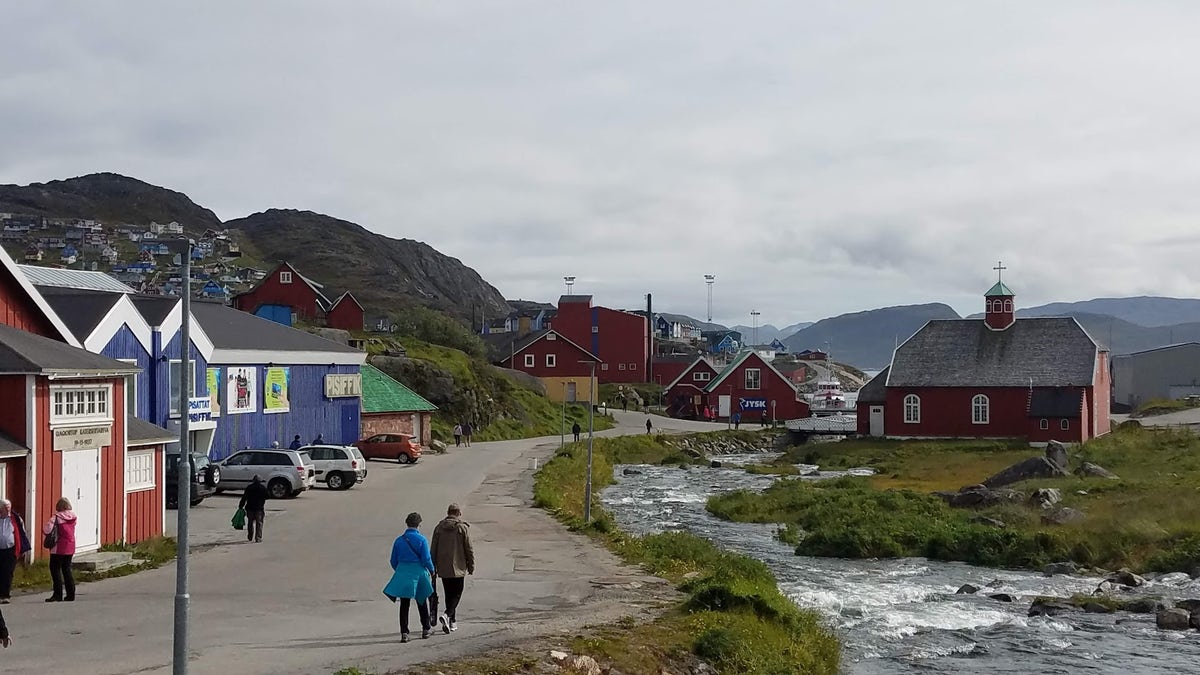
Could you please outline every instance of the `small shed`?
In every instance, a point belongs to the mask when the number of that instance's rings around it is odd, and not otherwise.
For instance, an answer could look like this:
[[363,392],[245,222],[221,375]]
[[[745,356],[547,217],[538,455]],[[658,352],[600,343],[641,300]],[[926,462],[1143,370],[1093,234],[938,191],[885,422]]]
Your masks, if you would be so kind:
[[432,415],[438,408],[406,386],[370,364],[365,364],[361,367],[362,389],[362,404],[361,425],[363,438],[382,433],[397,433],[409,435],[420,440],[421,446],[428,446],[431,440],[431,427]]

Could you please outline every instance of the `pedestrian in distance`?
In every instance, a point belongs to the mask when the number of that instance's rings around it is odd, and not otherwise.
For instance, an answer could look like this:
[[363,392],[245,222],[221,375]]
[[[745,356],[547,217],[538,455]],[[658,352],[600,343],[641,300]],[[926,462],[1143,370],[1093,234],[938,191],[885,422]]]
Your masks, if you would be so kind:
[[301,436],[298,434],[295,435],[293,440],[289,447],[292,450],[297,450],[304,446],[301,440]]
[[247,540],[261,543],[265,518],[265,505],[269,495],[266,487],[262,482],[260,476],[256,474],[247,486],[239,503],[239,508],[244,509],[246,513],[247,531]]
[[48,547],[51,558],[49,562],[53,585],[52,595],[44,601],[49,602],[73,602],[75,598],[75,585],[71,565],[76,546],[76,538],[75,534],[77,518],[73,511],[71,502],[65,498],[60,498],[55,505],[55,514],[42,526],[42,533],[46,538],[54,531],[55,537],[54,546]]
[[574,441],[577,442],[580,440],[581,428],[580,424],[577,422],[575,422],[572,427],[572,432],[574,437]]
[[23,519],[12,509],[11,500],[0,498],[0,604],[8,604],[11,599],[11,589],[13,577],[17,563],[28,564],[31,549],[26,528]]
[[739,428],[741,417],[741,413],[735,413],[733,417],[734,428],[735,430]]
[[761,415],[761,419],[760,426],[765,428],[768,424],[768,416],[766,411],[764,410]]
[[456,612],[465,587],[465,576],[474,574],[475,562],[469,531],[470,524],[461,519],[462,514],[461,509],[457,504],[450,504],[447,510],[447,515],[435,528],[432,536],[431,551],[437,577],[441,579],[443,592],[445,596],[445,614],[438,614],[436,589],[432,597],[431,614],[439,623],[443,632],[447,634],[457,630]]
[[462,424],[462,429],[465,445],[470,448],[471,442],[473,430],[472,424],[468,421]]
[[645,421],[646,431],[647,435],[652,433],[652,422],[650,418],[647,418],[646,423]]
[[323,434],[319,433],[316,437],[309,445],[321,445],[325,443],[323,438]]
[[463,428],[461,424],[456,424],[453,428],[452,432],[454,437],[456,447],[460,447],[462,442]]
[[413,511],[405,519],[407,529],[394,541],[389,561],[394,572],[382,592],[390,599],[399,602],[399,619],[402,644],[410,641],[409,618],[411,604],[415,599],[422,629],[422,639],[428,638],[432,629],[427,601],[433,593],[432,579],[435,569],[431,558],[429,543],[418,529],[422,521],[420,514]]

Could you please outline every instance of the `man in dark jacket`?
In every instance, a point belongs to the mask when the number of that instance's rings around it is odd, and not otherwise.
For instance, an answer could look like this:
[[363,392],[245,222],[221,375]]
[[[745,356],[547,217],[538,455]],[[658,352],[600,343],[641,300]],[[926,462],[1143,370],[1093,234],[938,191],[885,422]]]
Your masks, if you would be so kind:
[[572,431],[574,436],[574,441],[577,442],[580,440],[581,428],[580,424],[577,422],[575,422],[572,427]]
[[266,487],[258,475],[254,475],[250,484],[246,488],[238,506],[246,511],[247,521],[247,540],[260,543],[262,539],[265,514],[265,504],[269,495]]
[[448,506],[447,516],[435,527],[431,540],[431,555],[437,575],[442,580],[442,588],[446,599],[445,614],[437,615],[436,596],[431,596],[431,616],[436,616],[445,634],[457,630],[456,619],[456,610],[464,590],[465,576],[474,573],[475,561],[469,534],[469,524],[461,519],[461,509],[456,503]]
[[10,602],[12,579],[18,562],[27,563],[31,548],[24,522],[18,514],[12,510],[11,503],[8,499],[0,499],[0,604],[6,604]]
[[295,450],[300,449],[303,445],[301,439],[301,435],[297,434],[290,445],[290,449]]

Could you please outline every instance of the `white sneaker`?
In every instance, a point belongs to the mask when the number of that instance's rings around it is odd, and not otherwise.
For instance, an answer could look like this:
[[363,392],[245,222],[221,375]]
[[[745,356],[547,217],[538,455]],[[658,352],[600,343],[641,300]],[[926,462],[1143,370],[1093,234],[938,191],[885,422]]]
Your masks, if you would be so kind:
[[453,632],[457,630],[457,627],[456,622],[451,621],[450,623],[449,621],[449,631]]
[[448,620],[447,616],[444,614],[439,614],[438,621],[442,629],[443,633],[448,634],[452,631],[452,627]]

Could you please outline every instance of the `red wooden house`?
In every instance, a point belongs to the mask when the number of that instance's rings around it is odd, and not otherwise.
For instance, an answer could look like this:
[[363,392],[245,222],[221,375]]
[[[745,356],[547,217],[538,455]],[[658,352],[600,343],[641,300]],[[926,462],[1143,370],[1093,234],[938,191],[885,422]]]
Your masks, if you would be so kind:
[[[78,550],[83,553],[108,544],[162,533],[162,445],[152,445],[130,462],[125,386],[127,376],[137,374],[139,367],[85,351],[41,295],[16,268],[8,254],[0,251],[0,401],[0,493],[12,501],[33,532],[53,513],[55,501],[64,496],[71,500],[79,519],[76,532]],[[141,481],[150,486],[150,496],[134,496]],[[43,553],[40,536],[34,535],[34,552]],[[136,439],[144,436],[140,427],[132,432]]]
[[650,349],[647,318],[642,315],[592,305],[592,295],[565,295],[559,298],[557,313],[550,326],[560,335],[581,346],[602,361],[597,371],[598,383],[634,383],[648,381],[646,370],[649,361]]
[[493,346],[503,355],[498,364],[503,367],[522,372],[537,378],[544,384],[548,398],[557,401],[590,401],[595,382],[590,376],[594,372],[598,377],[602,363],[595,355],[553,329],[544,329],[518,337],[519,334],[497,334],[492,341]]
[[1110,379],[1107,366],[1108,354],[1073,318],[1015,318],[1012,291],[1000,280],[986,293],[984,319],[932,320],[896,350],[889,367],[865,386],[858,399],[858,432],[876,436],[930,438],[1022,438],[1038,444],[1048,441],[1081,442],[1109,432]]
[[684,419],[705,419],[705,409],[708,405],[707,387],[719,373],[718,369],[706,358],[702,356],[695,359],[666,386],[667,414],[672,417]]
[[324,324],[330,327],[348,330],[362,330],[364,326],[364,309],[349,292],[344,293],[336,301],[332,301],[326,296],[322,285],[302,275],[289,263],[283,262],[265,276],[254,288],[233,298],[233,306],[242,311],[258,315],[290,326],[294,319],[313,324]]
[[796,387],[769,362],[753,350],[743,350],[706,387],[707,403],[716,408],[718,417],[723,419],[739,415],[742,421],[749,423],[760,421],[766,414],[766,419],[782,421],[810,417],[809,404],[802,399]]
[[325,322],[327,327],[351,331],[360,331],[364,329],[364,322],[365,310],[350,292],[345,292],[336,300],[332,304],[328,309],[325,316]]

